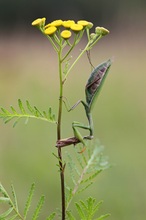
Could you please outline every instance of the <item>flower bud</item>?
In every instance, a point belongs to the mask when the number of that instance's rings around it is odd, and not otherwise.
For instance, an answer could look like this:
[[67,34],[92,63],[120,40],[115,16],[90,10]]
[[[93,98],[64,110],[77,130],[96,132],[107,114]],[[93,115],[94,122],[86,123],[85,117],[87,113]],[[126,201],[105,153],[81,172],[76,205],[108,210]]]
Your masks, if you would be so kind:
[[95,32],[97,35],[101,35],[104,36],[108,34],[109,32],[106,28],[102,27],[97,27],[95,28]]
[[92,22],[88,22],[87,28],[90,29],[93,27],[93,23]]
[[93,40],[95,40],[97,36],[95,33],[91,33],[90,35],[90,39]]

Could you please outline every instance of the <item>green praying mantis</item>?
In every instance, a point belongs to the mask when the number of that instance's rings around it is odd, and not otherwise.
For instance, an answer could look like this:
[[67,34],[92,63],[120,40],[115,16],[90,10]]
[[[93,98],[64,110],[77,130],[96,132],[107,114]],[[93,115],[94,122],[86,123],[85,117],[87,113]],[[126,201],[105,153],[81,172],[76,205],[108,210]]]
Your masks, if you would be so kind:
[[[57,147],[62,147],[67,146],[71,144],[76,144],[80,142],[82,143],[84,147],[83,149],[87,148],[86,147],[85,139],[87,139],[91,140],[93,137],[93,124],[92,115],[91,113],[102,86],[108,73],[112,63],[113,62],[109,59],[96,67],[92,72],[89,78],[85,87],[85,90],[86,102],[79,100],[69,111],[73,110],[79,103],[82,103],[84,107],[86,115],[88,120],[88,124],[87,126],[79,122],[74,121],[72,124],[73,131],[74,133],[74,137],[69,138],[65,139],[62,139],[57,142]],[[89,130],[89,135],[84,137],[81,134],[78,129],[79,128]]]

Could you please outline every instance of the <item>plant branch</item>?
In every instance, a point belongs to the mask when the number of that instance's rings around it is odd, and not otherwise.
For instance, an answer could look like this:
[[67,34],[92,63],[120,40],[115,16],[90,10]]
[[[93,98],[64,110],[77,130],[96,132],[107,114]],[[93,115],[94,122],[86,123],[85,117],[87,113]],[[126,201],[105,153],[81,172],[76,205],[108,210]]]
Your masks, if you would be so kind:
[[67,79],[68,75],[69,74],[71,70],[77,62],[88,48],[89,44],[89,41],[88,43],[82,51],[74,62],[69,69],[63,80],[64,83],[66,79]]
[[[62,107],[63,101],[62,99],[63,95],[63,91],[62,74],[62,69],[61,60],[62,50],[60,46],[60,50],[58,54],[59,62],[59,72],[60,86],[59,103],[58,116],[57,133],[57,140],[58,142],[61,138],[61,127],[62,111]],[[62,150],[60,146],[58,149],[59,164],[60,170],[61,192],[62,208],[62,220],[65,220],[65,189],[64,172],[64,167],[65,167],[63,163],[62,156]]]

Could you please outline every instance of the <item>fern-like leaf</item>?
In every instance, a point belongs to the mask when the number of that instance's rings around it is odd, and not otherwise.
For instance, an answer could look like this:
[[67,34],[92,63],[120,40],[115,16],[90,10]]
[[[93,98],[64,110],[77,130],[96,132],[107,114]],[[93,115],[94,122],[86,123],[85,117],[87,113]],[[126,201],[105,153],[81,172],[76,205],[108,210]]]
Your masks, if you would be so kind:
[[[101,201],[96,204],[96,200],[94,198],[90,197],[85,201],[87,202],[85,202],[81,200],[80,201],[79,203],[75,203],[78,213],[80,217],[80,219],[85,220],[91,220],[93,219],[95,215],[99,209],[99,208],[102,203],[102,201]],[[105,214],[107,215],[101,215],[100,217],[96,218],[96,220],[102,220],[109,216],[109,214]]]
[[[0,184],[0,192],[3,196],[0,197],[0,203],[4,203],[3,204],[7,203],[9,206],[8,210],[1,214],[0,215],[0,220],[14,220],[19,219],[23,220],[30,219],[30,217],[28,217],[28,213],[29,209],[32,204],[32,198],[34,194],[35,185],[34,182],[31,186],[27,200],[25,206],[24,210],[24,214],[23,215],[19,212],[18,207],[17,199],[15,191],[13,185],[11,185],[11,189],[13,198],[11,199],[4,187],[3,187],[1,183]],[[41,196],[35,209],[32,215],[32,216],[31,220],[38,220],[40,212],[41,212],[43,204],[44,204],[44,196]],[[53,213],[45,220],[53,220],[56,214],[57,213]]]
[[46,220],[53,220],[56,215],[56,213],[54,211],[49,217],[48,216]]
[[44,201],[44,196],[41,196],[41,197],[38,203],[33,215],[32,220],[37,220],[38,217],[42,208]]
[[0,197],[0,203],[9,203],[10,200],[8,199],[10,198],[4,197]]
[[92,144],[84,153],[80,154],[79,154],[77,149],[75,149],[75,154],[76,158],[74,160],[74,157],[68,153],[67,152],[68,162],[69,160],[68,165],[69,171],[73,184],[74,185],[70,187],[66,185],[66,196],[67,194],[66,203],[66,210],[68,210],[70,204],[74,196],[82,192],[92,185],[97,175],[101,172],[109,167],[108,161],[106,157],[103,156],[103,146],[102,146],[97,143],[93,144],[92,142]]
[[32,198],[34,193],[35,184],[33,183],[31,186],[27,200],[25,205],[24,212],[24,219],[26,219],[26,217],[32,202]]
[[22,101],[19,99],[18,100],[19,109],[20,109],[22,114],[25,115],[27,114],[23,105]]
[[[9,195],[5,189],[0,182],[0,191],[6,199],[6,200],[10,201],[8,203],[10,207],[6,212],[0,215],[0,220],[4,220],[9,219],[7,220],[12,219],[14,219],[18,217],[21,219],[23,219],[18,210],[17,198],[16,195],[13,185],[11,185],[12,194],[13,198],[14,201],[13,202]],[[16,213],[12,215],[11,215],[12,213]],[[5,218],[8,217],[10,218]]]
[[7,216],[9,216],[13,210],[13,208],[9,208],[7,211],[1,214],[0,215],[0,220],[5,220]]
[[101,217],[94,219],[97,220],[102,220],[110,216],[110,214],[106,214],[104,215],[99,216]]
[[20,99],[18,101],[19,113],[13,106],[9,107],[11,108],[11,112],[2,107],[0,109],[0,118],[2,118],[3,119],[5,123],[7,123],[14,119],[15,119],[15,121],[13,125],[13,127],[15,127],[17,123],[18,123],[20,119],[24,118],[27,120],[24,122],[27,122],[29,118],[33,118],[43,120],[52,123],[57,123],[55,119],[55,115],[52,112],[51,106],[48,111],[48,112],[43,111],[42,113],[36,106],[32,107],[27,99],[26,104],[25,108],[24,105]]
[[13,184],[11,184],[11,188],[13,199],[13,203],[16,210],[18,213],[18,204],[16,195],[15,190]]
[[66,212],[67,216],[67,219],[70,220],[76,220],[76,219],[71,212],[72,211],[68,211]]
[[16,215],[14,215],[7,219],[8,220],[12,220],[19,219],[17,217],[17,213]]
[[85,220],[85,216],[86,217],[84,212],[82,208],[79,203],[75,203],[76,207],[77,210],[79,215],[82,220]]

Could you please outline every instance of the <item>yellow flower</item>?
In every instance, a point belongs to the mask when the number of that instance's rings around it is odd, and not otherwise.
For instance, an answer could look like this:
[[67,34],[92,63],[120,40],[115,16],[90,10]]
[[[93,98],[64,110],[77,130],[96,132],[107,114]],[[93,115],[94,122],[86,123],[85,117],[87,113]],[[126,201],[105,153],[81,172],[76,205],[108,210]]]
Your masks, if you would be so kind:
[[84,27],[80,24],[72,24],[70,28],[72,28],[70,29],[76,32],[78,32],[82,30],[83,28]]
[[67,39],[71,37],[71,31],[67,30],[65,30],[61,32],[61,37],[65,39]]
[[52,35],[56,32],[57,28],[55,26],[51,26],[49,27],[44,30],[44,34],[48,35]]
[[66,20],[68,21],[63,21],[63,24],[62,25],[66,28],[70,28],[71,26],[71,25],[75,24],[74,20]]
[[62,25],[63,21],[61,20],[56,20],[52,22],[49,24],[52,26],[58,27]]
[[32,22],[32,26],[40,27],[45,25],[46,18],[39,18],[37,19]]
[[46,29],[51,26],[51,23],[50,23],[46,25],[45,26],[44,28]]
[[88,21],[84,20],[80,20],[76,23],[82,25],[84,27],[88,25],[90,23]]

